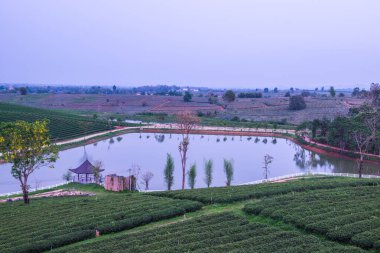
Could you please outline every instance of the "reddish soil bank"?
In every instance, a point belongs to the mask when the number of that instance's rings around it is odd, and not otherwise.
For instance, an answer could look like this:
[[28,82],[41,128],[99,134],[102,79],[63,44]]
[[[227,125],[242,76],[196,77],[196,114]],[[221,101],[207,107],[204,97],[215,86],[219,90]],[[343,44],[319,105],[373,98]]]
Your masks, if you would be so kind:
[[[240,131],[235,131],[215,130],[193,130],[192,129],[191,134],[213,135],[221,135],[242,136],[257,136],[274,137],[278,137],[285,138],[287,137],[282,134],[278,133],[274,133],[266,132],[268,133],[262,132],[256,132],[252,131],[250,132],[244,131],[238,132]],[[181,130],[177,129],[168,129],[162,130],[164,129],[143,129],[144,130],[141,132],[147,133],[164,133],[181,134],[182,132]]]
[[[260,132],[248,132],[244,131],[240,132],[236,131],[227,131],[219,130],[221,131],[211,130],[194,130],[190,132],[193,134],[214,135],[222,135],[245,136],[258,136],[273,137],[284,138],[290,140],[305,149],[316,153],[325,155],[337,158],[342,158],[351,160],[356,161],[357,159],[336,152],[332,152],[316,147],[309,146],[301,143],[294,138],[280,133]],[[169,130],[157,129],[143,129],[143,133],[166,133],[181,134],[181,131],[176,129]],[[364,163],[371,164],[380,165],[380,161],[365,160]]]
[[[316,147],[311,146],[303,144],[299,142],[295,139],[290,137],[283,137],[288,139],[291,140],[305,149],[316,153],[321,154],[327,155],[332,157],[348,159],[353,161],[357,161],[358,159],[332,151],[327,151],[323,149]],[[364,160],[364,163],[378,165],[380,165],[380,158],[378,161],[370,160]]]

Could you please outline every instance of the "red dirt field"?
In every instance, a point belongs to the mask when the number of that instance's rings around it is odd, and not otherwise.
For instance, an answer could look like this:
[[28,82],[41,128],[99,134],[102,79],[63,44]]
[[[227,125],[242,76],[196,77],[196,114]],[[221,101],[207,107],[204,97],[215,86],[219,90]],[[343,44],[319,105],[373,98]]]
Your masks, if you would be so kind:
[[288,110],[289,98],[282,97],[258,98],[237,98],[233,103],[224,103],[220,97],[219,100],[225,107],[213,104],[209,104],[206,96],[200,97],[194,96],[192,102],[184,102],[181,96],[124,95],[120,94],[101,95],[93,94],[31,94],[24,96],[13,94],[0,94],[0,101],[5,102],[9,102],[38,107],[53,109],[77,110],[92,113],[114,113],[124,115],[131,115],[142,112],[163,113],[172,114],[182,111],[187,110],[195,112],[201,111],[204,113],[210,112],[216,114],[221,118],[231,118],[235,116],[256,121],[283,121],[285,120],[289,123],[298,124],[306,120],[320,119],[324,117],[331,119],[340,115],[347,115],[350,108],[362,104],[364,100],[350,97],[338,98],[320,97],[316,98],[310,97],[305,98],[307,106],[305,110],[293,111]]

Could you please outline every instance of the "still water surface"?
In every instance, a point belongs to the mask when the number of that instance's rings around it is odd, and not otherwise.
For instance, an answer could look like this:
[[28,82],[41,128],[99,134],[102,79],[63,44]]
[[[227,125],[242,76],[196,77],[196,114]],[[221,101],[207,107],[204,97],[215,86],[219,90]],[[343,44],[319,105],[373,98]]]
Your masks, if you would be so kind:
[[[213,186],[221,186],[225,184],[225,175],[223,169],[223,158],[233,159],[235,170],[233,184],[237,184],[264,179],[263,161],[266,154],[271,155],[274,159],[269,168],[269,177],[274,177],[294,173],[312,171],[317,172],[356,173],[356,162],[354,161],[317,154],[306,150],[290,141],[282,138],[211,135],[191,135],[188,156],[188,168],[191,164],[196,163],[197,169],[196,187],[204,187],[204,159],[212,159],[214,164]],[[88,157],[91,162],[98,160],[103,162],[105,170],[102,175],[115,173],[119,175],[129,175],[130,168],[140,166],[140,175],[148,171],[152,172],[154,176],[150,183],[150,190],[160,190],[165,188],[163,173],[167,153],[172,153],[175,162],[174,183],[174,189],[180,188],[182,178],[178,148],[180,140],[180,135],[174,134],[133,133],[101,141],[97,143],[88,145],[85,148]],[[61,183],[63,174],[69,169],[76,168],[85,159],[84,146],[60,152],[60,158],[55,164],[55,168],[42,168],[30,176],[30,185],[32,189],[45,186]],[[11,164],[2,164],[0,168],[0,193],[19,191],[18,181],[10,175]],[[380,167],[375,165],[365,165],[365,174],[379,174]],[[140,188],[143,188],[143,184],[139,182]]]

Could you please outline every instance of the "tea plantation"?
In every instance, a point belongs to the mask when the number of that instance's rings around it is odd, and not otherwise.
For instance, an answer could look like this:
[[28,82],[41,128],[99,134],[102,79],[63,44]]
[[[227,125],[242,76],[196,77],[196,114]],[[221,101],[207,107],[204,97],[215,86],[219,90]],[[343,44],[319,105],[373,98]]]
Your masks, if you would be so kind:
[[22,120],[30,122],[47,119],[49,122],[48,126],[51,134],[51,138],[58,140],[69,139],[108,130],[114,127],[106,121],[98,120],[64,112],[30,107],[4,103],[0,103],[0,122],[11,122],[19,120]]
[[[222,187],[205,189],[150,193],[110,193],[103,190],[98,186],[71,184],[65,187],[86,191],[95,192],[97,196],[77,197],[62,197],[39,199],[33,199],[30,205],[25,205],[20,202],[0,203],[0,238],[1,252],[41,252],[45,251],[66,252],[214,252],[380,252],[380,179],[355,179],[326,177],[293,180],[286,183],[267,183],[259,185]],[[100,233],[100,237],[94,237],[97,229]]]
[[207,215],[170,225],[166,226],[134,233],[106,238],[106,239],[83,244],[73,247],[63,248],[53,252],[139,252],[171,253],[180,252],[202,252],[206,253],[219,252],[319,252],[363,252],[361,249],[350,246],[344,246],[337,243],[325,241],[311,235],[305,235],[299,232],[293,231],[286,231],[265,224],[255,223],[251,223],[246,219],[226,212],[218,214]]
[[252,214],[267,216],[293,224],[312,233],[316,233],[321,234],[332,240],[350,243],[365,248],[373,248],[380,251],[380,185],[375,186],[366,186],[319,190],[308,192],[297,193],[265,199],[256,204],[249,204],[244,207],[245,212]]
[[32,200],[30,205],[25,205],[20,202],[0,204],[0,215],[1,219],[0,234],[0,238],[1,252],[40,252],[75,242],[95,237],[95,230],[99,230],[101,234],[109,233],[124,230],[154,221],[175,216],[200,209],[202,205],[199,202],[176,200],[139,194],[108,194],[92,197],[64,197],[40,199]]
[[320,189],[334,189],[334,188],[351,186],[376,185],[380,184],[380,180],[376,179],[363,179],[361,180],[349,178],[340,178],[332,177],[330,178],[312,178],[283,183],[268,183],[253,185],[249,185],[229,187],[223,187],[203,188],[191,190],[179,190],[173,191],[153,192],[152,195],[169,197],[179,199],[186,199],[198,201],[206,204],[219,203],[227,203],[245,200],[255,198],[259,198],[284,194],[291,192],[299,192]]

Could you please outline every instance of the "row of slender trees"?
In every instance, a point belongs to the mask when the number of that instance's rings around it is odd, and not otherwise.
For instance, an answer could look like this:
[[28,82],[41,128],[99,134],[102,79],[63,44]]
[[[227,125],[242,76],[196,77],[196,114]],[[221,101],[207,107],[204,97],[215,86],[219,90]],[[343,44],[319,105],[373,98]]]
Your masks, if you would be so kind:
[[[174,162],[172,155],[168,153],[167,155],[166,162],[164,170],[164,177],[167,190],[171,190],[173,186],[174,182],[174,171],[175,167]],[[224,172],[226,177],[226,186],[230,186],[232,182],[234,174],[234,164],[232,158],[231,160],[223,159]],[[209,189],[211,185],[213,180],[213,161],[210,159],[204,161],[204,181]],[[190,166],[190,168],[187,172],[188,182],[188,186],[192,189],[194,189],[196,181],[197,173],[197,166],[195,163]],[[264,179],[268,179],[269,175],[269,166],[273,161],[274,158],[267,153],[264,157],[264,163],[263,167],[264,171]]]
[[[164,177],[167,190],[171,190],[173,186],[174,182],[174,171],[175,167],[174,162],[172,155],[168,153],[167,155],[166,162],[164,170]],[[207,186],[210,187],[212,183],[213,179],[213,162],[210,158],[209,160],[205,160],[204,165],[204,180]],[[234,169],[233,160],[224,159],[224,170],[226,177],[226,186],[230,186],[233,179]],[[196,181],[197,173],[197,166],[194,162],[190,167],[186,174],[188,178],[188,186],[192,189],[194,189]]]

